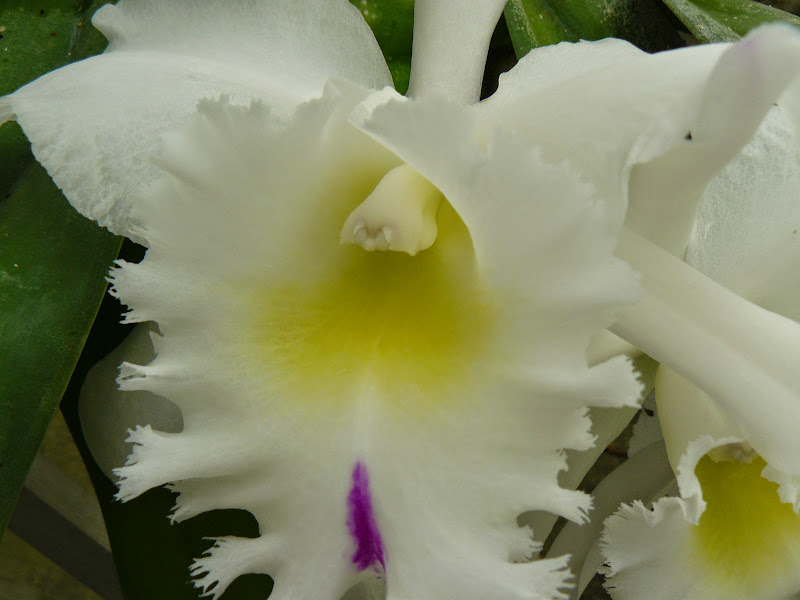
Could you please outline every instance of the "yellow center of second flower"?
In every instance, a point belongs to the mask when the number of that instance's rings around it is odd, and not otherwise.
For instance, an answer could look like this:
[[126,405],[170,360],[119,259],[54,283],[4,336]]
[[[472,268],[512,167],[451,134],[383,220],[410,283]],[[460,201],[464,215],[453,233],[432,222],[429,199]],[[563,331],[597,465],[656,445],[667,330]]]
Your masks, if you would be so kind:
[[778,485],[760,476],[766,462],[758,455],[751,462],[725,461],[715,462],[707,456],[699,462],[695,472],[700,482],[707,507],[694,531],[697,554],[703,568],[722,592],[726,590],[735,596],[755,599],[765,597],[775,598],[782,597],[797,585],[800,560],[800,519],[789,504],[780,502],[777,490]]

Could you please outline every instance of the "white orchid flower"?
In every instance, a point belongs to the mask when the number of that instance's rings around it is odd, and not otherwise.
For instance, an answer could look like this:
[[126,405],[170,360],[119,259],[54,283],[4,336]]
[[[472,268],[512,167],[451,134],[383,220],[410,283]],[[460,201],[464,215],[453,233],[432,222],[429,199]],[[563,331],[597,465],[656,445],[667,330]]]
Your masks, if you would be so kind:
[[[800,521],[796,471],[786,471],[765,460],[761,423],[747,420],[664,365],[655,380],[658,411],[670,461],[678,476],[680,497],[657,500],[651,512],[640,503],[624,507],[607,522],[604,544],[611,575],[608,583],[613,597],[624,599],[737,598],[773,600],[795,597],[800,591],[799,559],[800,551]],[[800,239],[796,236],[800,221],[800,168],[795,137],[783,109],[773,107],[758,132],[721,174],[712,180],[702,199],[686,253],[687,263],[744,298],[796,322],[800,321]],[[778,440],[798,435],[795,424],[800,404],[779,406],[766,393],[757,407],[763,413],[771,434]],[[797,354],[786,354],[787,364],[797,359]]]
[[[314,0],[237,4],[127,0],[98,12],[95,22],[112,42],[106,54],[52,73],[0,101],[0,121],[16,117],[32,141],[34,152],[80,212],[150,247],[140,265],[122,264],[114,274],[115,293],[132,309],[128,320],[158,323],[151,363],[122,365],[121,388],[166,398],[181,409],[182,431],[169,433],[145,425],[132,432],[133,455],[119,473],[123,500],[165,483],[178,492],[175,520],[217,508],[244,508],[256,515],[260,538],[224,538],[194,566],[198,585],[215,598],[241,573],[264,572],[274,576],[276,600],[304,597],[336,599],[372,572],[384,577],[387,599],[564,598],[568,586],[565,557],[525,563],[539,547],[515,518],[525,510],[547,510],[580,522],[589,506],[584,495],[558,487],[563,451],[591,446],[586,407],[634,405],[640,390],[624,357],[587,366],[587,346],[639,292],[635,275],[614,255],[627,208],[629,177],[635,164],[671,157],[701,110],[705,85],[726,46],[713,46],[649,56],[620,41],[564,45],[531,53],[505,77],[493,99],[474,107],[489,39],[503,1],[417,2],[410,100],[395,94],[376,43],[358,13],[348,3]],[[749,72],[741,68],[720,86],[724,92]],[[635,181],[647,182],[651,172],[642,166]],[[762,34],[769,41],[784,34],[774,30]],[[733,65],[747,62],[731,49]],[[648,198],[637,183],[632,197]]]
[[[118,470],[122,500],[167,483],[179,494],[173,519],[179,520],[216,507],[248,509],[260,523],[260,538],[222,538],[192,569],[203,592],[217,598],[240,573],[263,572],[275,578],[274,598],[339,598],[352,586],[375,573],[384,578],[387,598],[563,598],[569,582],[564,558],[525,563],[540,548],[516,515],[537,508],[581,521],[590,507],[585,495],[558,487],[564,449],[591,445],[586,406],[635,404],[640,389],[623,357],[589,368],[585,356],[589,339],[611,323],[615,310],[638,294],[636,275],[614,255],[621,211],[570,162],[545,158],[543,149],[496,126],[474,109],[488,42],[503,2],[418,2],[410,101],[393,92],[379,49],[358,12],[345,1],[256,2],[238,5],[124,0],[99,12],[95,21],[111,40],[107,53],[48,75],[0,101],[0,115],[16,118],[32,140],[34,151],[79,211],[150,247],[142,264],[123,264],[113,273],[114,291],[132,310],[127,320],[158,323],[151,350],[132,340],[120,386],[157,404],[160,396],[177,405],[182,419],[165,410],[168,432],[143,424],[130,435],[135,447],[127,465]],[[170,129],[153,164],[147,161],[164,129]],[[147,365],[131,362],[148,349],[156,355]],[[609,173],[604,184],[619,189],[622,176]]]

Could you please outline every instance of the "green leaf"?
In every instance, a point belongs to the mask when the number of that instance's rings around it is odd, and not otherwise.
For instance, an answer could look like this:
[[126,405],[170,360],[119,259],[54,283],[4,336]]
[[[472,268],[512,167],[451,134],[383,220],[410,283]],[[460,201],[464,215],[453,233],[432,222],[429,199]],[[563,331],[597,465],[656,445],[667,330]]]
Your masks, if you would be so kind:
[[789,13],[749,0],[662,0],[701,43],[736,41],[759,25],[772,22],[783,22],[800,26],[800,18]]
[[[106,288],[105,275],[118,250],[120,240],[75,212],[31,155],[29,144],[16,124],[6,124],[0,131],[0,346],[3,350],[3,360],[0,364],[0,536],[4,530],[20,490],[45,431],[65,389]],[[5,3],[0,11],[0,94],[8,93],[49,70],[62,66],[73,58],[102,50],[105,44],[89,31],[87,13],[95,9],[84,2],[46,0],[39,2]]]
[[405,93],[408,88],[410,70],[413,29],[413,0],[351,0],[351,3],[357,7],[372,30],[385,57],[394,81],[395,87],[399,93]]
[[69,205],[41,166],[33,162],[21,178],[10,197],[0,202],[0,345],[3,349],[3,359],[0,363],[0,511],[0,532],[4,529],[46,429],[62,397],[106,288],[105,276],[119,249],[120,239],[81,216]]
[[678,47],[683,44],[658,0],[616,0],[612,2],[605,0],[509,0],[505,10],[505,16],[517,56],[520,58],[532,49],[565,41],[596,40],[611,37],[626,39],[643,49],[652,52]]
[[505,15],[511,37],[519,58],[533,48],[554,44],[564,41],[577,41],[581,39],[596,40],[611,36],[613,32],[608,16],[604,13],[601,3],[578,0],[510,0],[505,9]]

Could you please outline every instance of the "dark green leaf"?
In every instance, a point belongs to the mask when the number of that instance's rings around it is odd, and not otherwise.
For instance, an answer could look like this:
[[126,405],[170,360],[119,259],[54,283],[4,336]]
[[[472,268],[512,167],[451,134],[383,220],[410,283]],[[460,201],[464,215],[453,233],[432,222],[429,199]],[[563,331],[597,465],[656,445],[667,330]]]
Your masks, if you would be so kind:
[[74,211],[38,164],[33,163],[21,178],[10,197],[0,202],[0,345],[3,349],[3,359],[0,365],[0,521],[0,529],[4,528],[45,431],[65,390],[106,287],[105,276],[119,248],[120,240]]
[[351,0],[351,3],[357,7],[372,30],[388,63],[397,91],[404,94],[407,90],[410,70],[413,27],[413,0]]
[[510,0],[505,9],[505,15],[511,37],[520,58],[533,48],[554,44],[564,41],[577,41],[581,39],[590,39],[595,40],[612,36],[613,30],[608,17],[601,6],[606,3],[587,2],[580,0]]
[[753,29],[761,24],[778,21],[800,26],[800,18],[789,13],[749,0],[662,0],[698,40],[702,43],[732,41],[736,41]]
[[[47,427],[68,382],[105,289],[105,276],[121,241],[75,212],[38,164],[31,158],[29,145],[18,126],[10,123],[0,129],[0,344],[3,360],[0,364],[0,536],[4,530],[17,497]],[[5,3],[0,11],[0,94],[8,93],[40,75],[71,61],[73,52],[82,56],[102,50],[104,44],[95,36],[82,33],[89,29],[86,2],[48,0],[41,2]]]
[[683,43],[657,0],[617,0],[610,2],[606,0],[509,0],[505,10],[507,24],[518,58],[534,48],[566,41],[591,40],[613,37],[625,39],[648,51],[655,51],[678,47]]

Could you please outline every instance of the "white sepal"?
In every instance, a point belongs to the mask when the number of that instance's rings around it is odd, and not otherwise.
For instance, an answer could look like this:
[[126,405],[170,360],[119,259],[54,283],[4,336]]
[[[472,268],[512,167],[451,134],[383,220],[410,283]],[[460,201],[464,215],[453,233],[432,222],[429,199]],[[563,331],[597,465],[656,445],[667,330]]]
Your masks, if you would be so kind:
[[116,233],[144,241],[132,232],[142,224],[130,216],[132,199],[140,188],[157,180],[160,171],[149,160],[156,150],[161,133],[182,123],[195,110],[199,99],[226,96],[233,102],[247,104],[256,98],[264,102],[277,114],[286,117],[300,101],[319,95],[326,80],[336,76],[370,88],[391,85],[391,76],[372,33],[356,9],[345,0],[262,0],[238,4],[235,11],[218,2],[123,0],[115,6],[106,5],[96,13],[92,23],[110,40],[106,53],[53,71],[0,100],[0,123],[14,117],[31,141],[34,154],[78,211]]
[[800,413],[797,409],[797,399],[800,395],[800,381],[797,376],[795,357],[800,355],[800,324],[755,305],[713,281],[663,249],[624,227],[617,253],[643,274],[644,297],[635,304],[620,311],[617,322],[609,329],[683,376],[710,396],[733,423],[742,428],[743,436],[768,463],[786,473],[800,476],[800,436]]
[[739,42],[726,48],[700,88],[686,90],[685,95],[693,101],[684,106],[683,130],[675,128],[675,123],[657,122],[646,135],[649,145],[660,139],[674,139],[668,151],[636,166],[631,174],[630,193],[630,206],[627,223],[630,228],[676,255],[683,256],[704,189],[715,175],[734,158],[756,131],[764,117],[776,102],[780,103],[785,90],[792,88],[800,73],[800,33],[794,28],[779,23],[758,28]]
[[490,41],[506,0],[416,0],[414,7],[414,25],[412,61],[408,94],[415,97],[433,93],[442,95],[458,103],[470,104],[479,100],[485,64]]
[[800,162],[797,151],[797,144],[787,111],[779,105],[770,111],[754,137],[709,185],[703,196],[686,253],[686,262],[724,286],[756,304],[800,322],[800,200]]

